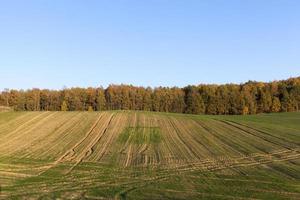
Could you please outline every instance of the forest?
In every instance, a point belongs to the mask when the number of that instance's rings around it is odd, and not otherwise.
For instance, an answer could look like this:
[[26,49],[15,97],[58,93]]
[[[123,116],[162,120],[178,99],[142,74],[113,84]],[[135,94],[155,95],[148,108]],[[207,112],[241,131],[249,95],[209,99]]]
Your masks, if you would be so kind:
[[176,87],[158,87],[154,88],[148,87],[138,87],[130,85],[110,85],[106,88],[101,87],[95,88],[90,87],[88,88],[65,88],[61,90],[54,90],[33,88],[28,90],[22,90],[6,89],[0,93],[0,106],[10,107],[16,111],[92,111],[115,110],[137,110],[161,112],[166,112],[196,114],[225,115],[242,114],[242,115],[275,112],[289,112],[298,111],[300,107],[300,77],[285,80],[268,82],[268,83],[251,81],[241,84],[224,84],[220,85],[214,84],[202,84],[195,86],[187,86],[182,88]]

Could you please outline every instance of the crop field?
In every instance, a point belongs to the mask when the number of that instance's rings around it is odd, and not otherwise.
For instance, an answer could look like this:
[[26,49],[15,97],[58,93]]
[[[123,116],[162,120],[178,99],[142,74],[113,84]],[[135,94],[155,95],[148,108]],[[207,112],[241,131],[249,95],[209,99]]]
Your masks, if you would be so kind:
[[267,114],[248,116],[203,116],[146,112],[122,111],[109,111],[105,112],[0,112],[0,199],[300,199],[300,113],[289,113]]

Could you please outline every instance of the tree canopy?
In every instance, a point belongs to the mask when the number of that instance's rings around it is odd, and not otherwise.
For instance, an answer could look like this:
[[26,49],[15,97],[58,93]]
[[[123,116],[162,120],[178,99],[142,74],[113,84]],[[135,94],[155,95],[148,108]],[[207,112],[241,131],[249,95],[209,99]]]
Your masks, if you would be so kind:
[[221,114],[250,114],[276,112],[285,112],[298,111],[300,107],[300,77],[279,81],[275,81],[267,83],[250,81],[242,84],[207,85],[203,84],[196,86],[188,86],[183,88],[173,87],[161,87],[153,88],[137,87],[130,85],[111,85],[105,89],[101,87],[95,88],[67,88],[60,90],[35,89],[25,90],[11,90],[7,89],[0,93],[0,106],[5,106],[10,107],[17,111],[90,111],[113,110],[138,110],[164,112],[186,113],[195,114],[210,114],[214,115]]

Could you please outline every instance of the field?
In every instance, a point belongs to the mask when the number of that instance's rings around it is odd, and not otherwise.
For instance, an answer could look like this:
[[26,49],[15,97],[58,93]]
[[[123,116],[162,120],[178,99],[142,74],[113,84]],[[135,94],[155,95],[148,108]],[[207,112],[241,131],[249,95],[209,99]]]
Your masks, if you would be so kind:
[[6,112],[0,113],[0,199],[185,199],[300,199],[300,113],[265,114],[252,116],[204,116],[143,112],[116,111],[106,112]]

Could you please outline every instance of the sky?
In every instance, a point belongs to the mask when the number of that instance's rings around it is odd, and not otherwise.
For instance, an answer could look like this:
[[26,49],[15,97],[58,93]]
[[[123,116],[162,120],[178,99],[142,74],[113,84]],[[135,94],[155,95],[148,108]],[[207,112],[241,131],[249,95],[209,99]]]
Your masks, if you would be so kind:
[[40,88],[59,89],[66,87],[97,87],[101,85],[105,87],[111,84],[132,84],[138,86],[177,86],[182,87],[190,84],[211,83],[241,83],[249,80],[268,81],[286,79],[290,77],[300,76],[300,1],[296,0],[174,0],[38,0],[8,0],[0,2],[0,90],[5,88],[16,89]]

